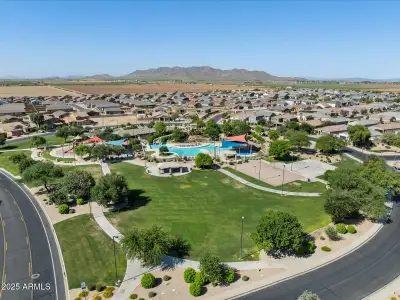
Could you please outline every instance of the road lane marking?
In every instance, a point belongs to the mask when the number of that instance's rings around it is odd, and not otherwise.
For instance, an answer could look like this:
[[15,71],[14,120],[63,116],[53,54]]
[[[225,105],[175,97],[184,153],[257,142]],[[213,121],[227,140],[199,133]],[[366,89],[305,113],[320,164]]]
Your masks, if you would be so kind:
[[[58,294],[58,289],[54,261],[53,252],[50,243],[49,237],[45,226],[42,218],[39,212],[39,211],[35,205],[34,202],[24,189],[18,184],[14,181],[15,180],[6,173],[1,171],[5,176],[23,192],[27,197],[30,201],[36,212],[42,224],[43,229],[45,233],[49,248],[52,263],[54,280],[55,285],[56,297],[57,300],[59,299]],[[61,251],[60,253],[59,251],[61,268],[65,267],[65,263],[63,266],[63,259]],[[65,289],[65,294],[68,299],[69,291],[67,288],[68,284],[64,287]],[[64,271],[64,277],[66,277],[67,276]],[[56,235],[56,234],[53,227],[54,234]],[[57,239],[57,236],[55,236],[55,239]],[[50,221],[48,221],[50,224],[51,225]],[[65,280],[64,283],[65,285]]]
[[[5,275],[6,258],[6,244],[4,224],[5,224],[2,218],[1,214],[0,212],[0,216],[2,227],[1,225],[3,234],[4,250],[3,264],[2,277],[2,288],[5,283],[6,273]],[[2,291],[3,290],[1,287],[0,292],[0,297],[1,299]]]

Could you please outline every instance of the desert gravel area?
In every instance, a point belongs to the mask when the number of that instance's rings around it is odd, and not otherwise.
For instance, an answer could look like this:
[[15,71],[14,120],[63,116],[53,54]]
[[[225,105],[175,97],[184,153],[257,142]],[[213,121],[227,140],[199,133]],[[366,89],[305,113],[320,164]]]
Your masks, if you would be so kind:
[[0,97],[7,97],[14,96],[18,97],[25,96],[33,97],[38,96],[60,96],[71,95],[75,96],[75,94],[66,92],[59,89],[47,86],[0,86]]
[[145,93],[168,92],[180,91],[187,92],[202,92],[214,90],[244,90],[253,89],[253,87],[240,85],[230,84],[170,84],[164,83],[162,84],[137,84],[115,85],[75,85],[65,86],[67,89],[82,92],[88,94],[111,94],[116,93],[116,94]]

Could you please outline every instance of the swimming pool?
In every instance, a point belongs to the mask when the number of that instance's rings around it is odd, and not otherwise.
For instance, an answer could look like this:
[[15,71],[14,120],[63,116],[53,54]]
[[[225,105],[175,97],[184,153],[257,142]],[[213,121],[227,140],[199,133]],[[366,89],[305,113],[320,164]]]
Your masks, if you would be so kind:
[[[214,156],[214,150],[217,155],[218,155],[220,151],[231,150],[232,150],[232,147],[227,148],[219,147],[218,145],[214,146],[214,144],[203,145],[201,146],[186,147],[184,148],[171,146],[167,144],[161,145],[155,145],[151,144],[150,147],[152,149],[157,149],[162,146],[167,146],[170,152],[176,153],[180,156],[184,156],[193,157],[197,155],[199,153],[208,153],[213,156]],[[251,155],[255,154],[255,152],[245,151],[241,150],[240,153],[238,150],[237,152],[239,156],[251,156]]]

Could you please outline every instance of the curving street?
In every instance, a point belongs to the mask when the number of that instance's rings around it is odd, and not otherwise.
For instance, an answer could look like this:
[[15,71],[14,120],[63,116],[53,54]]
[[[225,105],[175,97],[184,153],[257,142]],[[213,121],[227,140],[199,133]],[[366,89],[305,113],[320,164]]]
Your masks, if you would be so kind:
[[400,275],[400,203],[395,203],[393,209],[392,216],[393,222],[384,226],[376,236],[359,249],[337,261],[316,270],[294,278],[251,293],[251,294],[239,297],[239,299],[248,300],[253,300],[296,299],[305,290],[310,290],[316,293],[324,300],[355,300],[362,299],[379,289],[393,280]]
[[0,262],[0,278],[2,285],[0,292],[0,298],[6,300],[22,300],[41,299],[62,300],[66,299],[64,280],[60,260],[51,227],[39,205],[35,201],[30,199],[31,194],[20,187],[4,173],[0,172]]

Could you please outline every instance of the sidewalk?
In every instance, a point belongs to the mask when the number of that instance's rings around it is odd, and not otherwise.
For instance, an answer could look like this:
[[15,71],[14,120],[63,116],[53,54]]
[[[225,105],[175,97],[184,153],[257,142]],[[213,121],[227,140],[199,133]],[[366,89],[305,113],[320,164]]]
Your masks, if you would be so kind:
[[278,190],[260,186],[253,183],[249,182],[234,174],[224,169],[219,169],[218,171],[232,178],[233,179],[238,181],[250,187],[264,191],[283,195],[301,196],[308,197],[319,197],[320,195],[319,193],[315,193],[295,192],[291,192]]
[[364,300],[375,300],[390,299],[391,296],[399,295],[400,287],[400,276],[399,276],[391,282],[380,289],[376,291],[370,295],[364,298]]

